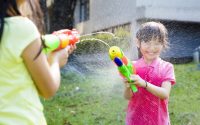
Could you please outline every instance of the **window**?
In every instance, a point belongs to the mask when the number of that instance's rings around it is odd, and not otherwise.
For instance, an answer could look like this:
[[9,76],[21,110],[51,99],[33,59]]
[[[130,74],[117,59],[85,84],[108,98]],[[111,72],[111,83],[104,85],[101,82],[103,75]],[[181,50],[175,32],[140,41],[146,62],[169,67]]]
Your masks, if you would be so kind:
[[89,0],[80,0],[80,19],[79,17],[80,22],[81,22],[85,21],[89,19]]

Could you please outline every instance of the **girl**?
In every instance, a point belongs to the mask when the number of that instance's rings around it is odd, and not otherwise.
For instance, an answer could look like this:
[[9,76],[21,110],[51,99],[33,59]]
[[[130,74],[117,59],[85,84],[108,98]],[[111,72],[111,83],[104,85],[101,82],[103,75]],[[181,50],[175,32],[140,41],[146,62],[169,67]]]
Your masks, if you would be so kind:
[[[42,19],[38,20],[39,16],[42,18],[40,8],[36,6],[39,5],[39,0],[1,0],[0,3],[0,124],[3,125],[46,125],[46,121],[43,112],[43,107],[40,101],[39,96],[40,95],[45,98],[49,98],[53,96],[59,88],[60,82],[60,68],[64,66],[67,62],[68,56],[75,48],[75,46],[52,53],[48,57],[43,53],[41,53],[41,47],[42,43],[40,38],[40,34],[37,29],[35,24],[27,18],[25,16],[39,15],[34,18],[34,22],[41,21],[37,24],[39,24],[41,30]],[[32,3],[38,3],[36,4],[30,4]]]
[[136,70],[136,74],[131,76],[132,80],[134,80],[133,84],[138,85],[138,92],[134,93],[133,94],[129,86],[131,83],[125,82],[126,88],[125,86],[124,97],[129,100],[126,117],[126,125],[170,125],[170,122],[168,110],[168,101],[170,93],[171,87],[175,82],[174,68],[172,64],[163,60],[159,57],[163,49],[166,48],[168,43],[167,38],[167,31],[163,24],[155,22],[148,22],[144,24],[138,31],[136,35],[137,41],[137,45],[142,55],[142,57],[133,64]]

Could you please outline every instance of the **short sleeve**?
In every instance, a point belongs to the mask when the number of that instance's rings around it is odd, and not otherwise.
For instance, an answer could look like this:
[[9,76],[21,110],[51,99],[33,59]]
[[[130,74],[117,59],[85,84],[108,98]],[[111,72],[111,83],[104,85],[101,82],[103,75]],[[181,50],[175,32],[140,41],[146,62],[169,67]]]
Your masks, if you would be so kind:
[[15,20],[9,20],[7,24],[9,25],[7,26],[6,27],[6,33],[4,37],[6,41],[7,47],[13,56],[14,58],[19,59],[23,51],[29,44],[35,40],[40,37],[39,31],[38,30],[36,26],[32,21],[25,17],[18,17],[20,18],[15,18]]
[[170,63],[166,63],[168,64],[164,67],[166,68],[162,70],[166,72],[163,72],[163,76],[162,74],[163,77],[163,81],[162,79],[163,83],[165,81],[170,81],[173,86],[175,83],[176,83],[174,69],[173,65]]
[[26,18],[27,19],[23,22],[22,26],[23,24],[23,27],[21,27],[20,32],[21,33],[17,34],[20,39],[20,44],[16,43],[19,47],[16,48],[16,56],[20,56],[24,49],[32,42],[40,36],[37,28],[34,23],[30,20]]

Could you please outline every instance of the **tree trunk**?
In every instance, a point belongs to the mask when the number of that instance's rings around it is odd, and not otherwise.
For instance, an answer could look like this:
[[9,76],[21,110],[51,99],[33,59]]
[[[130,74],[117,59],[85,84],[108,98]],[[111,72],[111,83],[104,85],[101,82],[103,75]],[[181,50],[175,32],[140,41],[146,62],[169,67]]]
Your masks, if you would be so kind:
[[48,32],[48,22],[47,24],[48,21],[48,17],[47,19],[48,15],[48,10],[46,2],[46,0],[40,0],[40,5],[43,12],[44,18],[44,32]]
[[54,0],[54,3],[50,9],[49,13],[50,17],[50,32],[54,32],[52,31],[68,28],[66,29],[71,29],[73,28],[74,16],[74,12],[76,5],[76,0]]

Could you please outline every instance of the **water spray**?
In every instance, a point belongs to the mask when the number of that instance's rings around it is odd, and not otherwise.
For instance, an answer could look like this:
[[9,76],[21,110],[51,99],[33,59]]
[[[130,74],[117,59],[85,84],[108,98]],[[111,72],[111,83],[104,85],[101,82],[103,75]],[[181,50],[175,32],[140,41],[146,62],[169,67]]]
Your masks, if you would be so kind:
[[77,44],[81,42],[90,41],[96,41],[102,43],[108,47],[109,48],[110,48],[109,44],[108,44],[104,41],[100,39],[94,38],[83,38],[85,37],[100,34],[106,34],[112,36],[114,38],[118,38],[113,33],[107,32],[99,32],[87,34],[80,36],[80,34],[76,31],[78,30],[73,29],[71,30],[66,29],[62,30],[56,31],[51,34],[46,35],[42,36],[42,38],[44,42],[45,48],[42,50],[46,53],[50,53],[50,52],[59,50],[64,48],[68,46],[68,45],[72,45]]
[[59,50],[64,48],[68,46],[68,45],[72,45],[77,44],[81,42],[88,41],[96,41],[102,43],[108,47],[109,49],[109,55],[112,61],[117,65],[118,69],[118,70],[123,77],[127,79],[130,84],[131,88],[133,92],[137,92],[137,87],[133,84],[131,83],[133,82],[130,78],[131,74],[135,74],[135,70],[130,60],[125,56],[123,52],[119,47],[115,46],[110,47],[110,45],[104,41],[100,39],[94,38],[85,38],[83,37],[90,36],[100,34],[106,34],[111,36],[114,38],[118,38],[113,33],[107,32],[99,32],[87,34],[80,36],[80,34],[75,29],[71,30],[65,29],[64,30],[60,30],[48,35],[44,35],[42,38],[46,47],[42,50],[46,53]]
[[110,47],[110,45],[104,41],[100,39],[94,38],[86,38],[81,40],[80,41],[80,42],[89,41],[96,41],[102,43],[108,47],[109,49]]
[[81,37],[85,37],[99,34],[104,34],[112,36],[113,38],[117,38],[119,37],[115,36],[116,35],[110,32],[106,32],[102,31],[104,32],[99,32],[91,33],[80,36]]
[[119,39],[119,37],[118,37],[114,34],[110,32],[106,32],[102,31],[104,32],[99,32],[91,33],[83,35],[80,36],[80,42],[89,41],[95,41],[100,42],[107,46],[109,49],[110,47],[110,45],[104,41],[100,39],[94,38],[83,38],[86,37],[100,34],[110,35],[113,39]]
[[[131,89],[134,93],[138,91],[137,87],[135,86],[137,85],[132,84],[133,82],[130,77],[132,75],[130,74],[135,74],[135,69],[132,64],[130,60],[125,56],[123,52],[119,47],[115,46],[110,47],[109,44],[108,44],[104,41],[100,39],[92,38],[88,38],[90,39],[85,39],[81,40],[81,42],[86,41],[98,41],[104,44],[108,47],[109,47],[109,55],[111,60],[115,63],[118,68],[119,73],[125,78],[127,79],[130,84]],[[108,32],[97,32],[95,33],[87,34],[80,37],[82,37],[89,36],[99,34],[108,34],[112,36],[114,38],[119,38],[117,37],[112,33]]]

